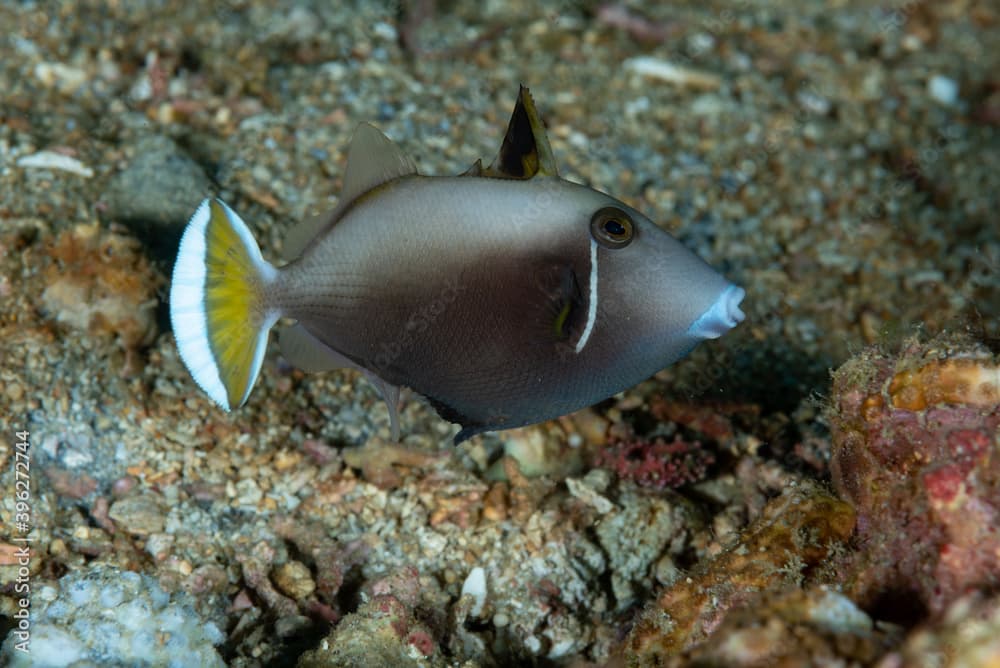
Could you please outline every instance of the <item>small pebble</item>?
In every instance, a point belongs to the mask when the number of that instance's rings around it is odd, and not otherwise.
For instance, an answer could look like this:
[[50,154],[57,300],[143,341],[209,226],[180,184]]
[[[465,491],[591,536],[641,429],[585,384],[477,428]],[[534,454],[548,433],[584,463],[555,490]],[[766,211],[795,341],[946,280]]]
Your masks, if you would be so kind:
[[20,400],[24,395],[24,389],[18,382],[11,382],[6,388],[6,394],[9,399],[16,402]]
[[112,504],[108,513],[109,517],[128,532],[137,535],[146,535],[162,532],[165,526],[165,511],[154,498],[148,495],[138,495],[121,499]]
[[296,561],[289,561],[273,569],[272,578],[277,588],[290,597],[297,600],[303,599],[312,594],[316,586],[309,568],[300,562]]
[[958,84],[954,79],[941,75],[934,75],[929,79],[927,87],[929,95],[935,100],[943,104],[951,106],[957,102],[959,88]]
[[477,566],[472,569],[463,584],[461,594],[463,596],[469,595],[474,599],[474,603],[470,610],[470,614],[474,617],[479,617],[482,613],[487,594],[487,585],[485,572],[482,567]]

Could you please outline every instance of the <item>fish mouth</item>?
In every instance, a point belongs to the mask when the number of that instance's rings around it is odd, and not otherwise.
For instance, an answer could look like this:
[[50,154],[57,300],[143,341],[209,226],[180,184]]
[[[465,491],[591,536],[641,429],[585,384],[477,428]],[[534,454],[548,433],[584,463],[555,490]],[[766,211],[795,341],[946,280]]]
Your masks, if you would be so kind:
[[688,329],[688,335],[701,339],[713,339],[719,337],[745,319],[745,315],[739,306],[746,293],[745,289],[730,283],[719,295],[716,300]]

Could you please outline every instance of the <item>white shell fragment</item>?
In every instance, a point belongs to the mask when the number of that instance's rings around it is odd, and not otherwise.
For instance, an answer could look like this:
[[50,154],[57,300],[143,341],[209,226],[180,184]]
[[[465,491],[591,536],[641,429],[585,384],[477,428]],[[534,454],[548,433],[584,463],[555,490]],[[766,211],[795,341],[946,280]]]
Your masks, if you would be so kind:
[[658,58],[647,56],[641,56],[627,59],[623,65],[627,71],[633,72],[639,75],[671,84],[700,89],[715,89],[721,85],[721,80],[718,76],[711,73],[696,70],[669,62]]
[[947,105],[953,105],[958,101],[959,89],[959,85],[957,81],[949,77],[941,75],[934,75],[928,80],[927,87],[929,96],[940,103]]
[[51,151],[41,151],[18,159],[17,166],[24,168],[50,169],[68,172],[87,178],[93,177],[94,173],[92,169],[75,158]]
[[58,62],[41,62],[35,65],[34,73],[36,78],[45,86],[49,88],[54,88],[65,94],[71,95],[87,83],[88,75],[85,70]]
[[472,569],[463,584],[461,592],[462,596],[468,595],[472,596],[474,602],[470,612],[471,617],[480,617],[484,608],[487,592],[486,578],[484,568],[476,566]]
[[830,590],[824,587],[825,591],[821,599],[821,604],[814,606],[810,616],[813,622],[834,634],[854,634],[863,635],[869,633],[873,627],[872,619],[848,598],[838,592]]

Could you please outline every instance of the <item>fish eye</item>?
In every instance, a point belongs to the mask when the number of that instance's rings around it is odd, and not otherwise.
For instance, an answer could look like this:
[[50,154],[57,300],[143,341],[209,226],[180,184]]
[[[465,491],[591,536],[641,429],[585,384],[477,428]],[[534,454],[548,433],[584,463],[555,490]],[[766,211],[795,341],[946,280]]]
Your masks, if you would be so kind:
[[591,220],[591,233],[593,238],[604,247],[617,249],[625,247],[632,241],[634,229],[632,221],[626,212],[616,207],[604,207],[595,212]]

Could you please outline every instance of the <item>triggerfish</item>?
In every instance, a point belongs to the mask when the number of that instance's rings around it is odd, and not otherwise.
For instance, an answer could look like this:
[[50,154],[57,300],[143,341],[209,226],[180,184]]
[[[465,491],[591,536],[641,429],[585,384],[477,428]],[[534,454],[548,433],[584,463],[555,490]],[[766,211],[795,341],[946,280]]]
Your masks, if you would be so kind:
[[421,176],[410,158],[372,125],[360,124],[350,144],[339,206],[294,228],[284,244],[285,265],[278,267],[265,260],[246,223],[220,199],[206,199],[193,215],[183,235],[172,277],[170,311],[175,338],[183,361],[200,387],[226,411],[244,404],[260,371],[270,330],[281,317],[296,321],[278,334],[281,352],[292,364],[310,372],[345,367],[357,369],[376,385],[388,405],[393,439],[398,439],[399,387],[406,386],[426,397],[444,419],[461,424],[455,443],[482,432],[538,423],[594,404],[641,381],[688,353],[700,340],[718,337],[745,318],[739,307],[745,293],[641,213],[609,195],[559,177],[547,136],[528,90],[522,87],[497,158],[486,168],[480,160],[460,176]]

